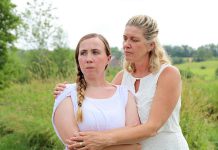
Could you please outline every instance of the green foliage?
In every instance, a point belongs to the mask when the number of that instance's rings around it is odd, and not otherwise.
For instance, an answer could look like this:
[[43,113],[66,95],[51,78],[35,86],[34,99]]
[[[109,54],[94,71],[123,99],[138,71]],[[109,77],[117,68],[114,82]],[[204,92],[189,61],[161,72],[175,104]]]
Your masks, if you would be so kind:
[[121,59],[122,55],[122,52],[116,47],[112,47],[111,50],[111,54],[118,59]]
[[106,73],[106,78],[108,81],[112,81],[115,76],[122,68],[120,67],[108,67]]
[[175,46],[165,45],[164,47],[168,54],[168,55],[172,57],[173,59],[174,64],[178,64],[182,63],[183,58],[192,58],[192,61],[199,62],[203,61],[210,60],[215,57],[218,57],[218,45],[212,44],[206,44],[208,45],[204,45],[197,48],[196,50],[186,45],[179,46]]
[[[51,124],[51,116],[53,103],[52,91],[56,82],[61,82],[57,80],[51,80],[46,82],[34,81],[28,84],[15,84],[9,88],[0,91],[0,136],[1,134],[0,143],[0,149],[15,149],[19,150],[32,149],[63,149],[63,146],[55,134]],[[181,125],[184,134],[189,144],[190,149],[195,150],[206,150],[215,149],[215,143],[218,137],[217,130],[218,121],[213,117],[217,111],[217,108],[213,108],[213,115],[209,115],[212,106],[216,106],[218,102],[216,101],[217,96],[218,81],[205,82],[200,79],[193,78],[188,80],[183,80],[182,106],[181,117]],[[115,73],[120,70],[110,70],[110,74]],[[212,99],[216,100],[212,101]]]
[[205,61],[211,59],[213,55],[211,51],[206,50],[202,48],[200,48],[194,53],[193,57],[193,61],[200,62],[201,61]]
[[28,73],[25,67],[26,67],[24,63],[22,61],[22,57],[19,57],[19,51],[14,50],[10,50],[9,52],[8,50],[8,60],[5,65],[3,69],[1,70],[0,71],[0,89],[7,87],[11,84],[16,83],[20,83],[29,82],[30,78],[28,75]]
[[169,55],[172,57],[191,57],[193,55],[194,51],[194,49],[186,45],[179,46],[175,46],[165,45],[164,47],[168,54]]
[[218,81],[214,80],[210,82],[206,82],[203,80],[196,78],[194,78],[190,80],[183,80],[182,106],[181,121],[181,125],[186,138],[188,141],[191,150],[209,150],[218,148],[215,144],[217,142],[218,134],[218,129],[214,128],[214,127],[218,125],[218,112],[218,107],[213,107],[213,113],[211,113],[211,106],[218,106],[217,95],[218,97],[216,90],[218,86]]
[[172,57],[172,60],[173,64],[180,64],[184,63],[184,59],[181,57]]
[[194,76],[193,72],[189,69],[184,70],[180,69],[181,76],[184,78],[189,79],[193,77]]
[[75,60],[74,55],[75,51],[68,49],[61,48],[59,49],[55,49],[54,51],[42,50],[31,50],[27,51],[17,50],[9,51],[9,56],[8,61],[5,65],[5,67],[1,70],[0,71],[0,89],[7,87],[14,83],[24,83],[34,79],[42,80],[46,80],[50,78],[68,78],[73,77],[76,73],[75,64]]
[[28,65],[28,70],[30,71],[31,75],[34,79],[48,79],[48,78],[53,76],[55,73],[57,69],[55,65],[51,60],[50,58],[51,52],[50,52],[46,50],[32,50],[27,53]]
[[12,87],[0,91],[0,128],[0,149],[5,149],[10,150],[17,149],[15,150],[36,149],[63,149],[63,146],[55,134],[53,128],[51,124],[51,117],[53,102],[52,90],[54,86],[56,81],[48,83],[37,81],[30,84],[17,85],[13,85]]
[[[215,73],[214,73],[218,65],[218,61],[216,60],[210,60],[212,61],[196,62],[190,62],[182,64],[177,64],[176,66],[181,70],[181,74],[189,75],[189,73],[194,75],[195,76],[199,77],[205,80],[211,80],[215,79]],[[203,67],[205,69],[202,69],[202,65]]]
[[61,77],[65,78],[70,77],[74,74],[74,76],[76,71],[75,67],[76,69],[75,56],[74,58],[75,51],[68,49],[62,48],[58,48],[60,49],[56,49],[53,51],[51,60],[56,63],[57,69],[57,76],[61,78]]
[[13,33],[12,31],[15,29],[16,29],[20,22],[20,20],[19,18],[14,12],[15,5],[10,2],[12,1],[8,0],[1,0],[0,3],[0,69],[3,69],[3,67],[7,61],[7,53],[8,49],[10,49],[13,45],[14,40],[15,42],[16,37]]
[[215,71],[215,77],[218,78],[218,67]]

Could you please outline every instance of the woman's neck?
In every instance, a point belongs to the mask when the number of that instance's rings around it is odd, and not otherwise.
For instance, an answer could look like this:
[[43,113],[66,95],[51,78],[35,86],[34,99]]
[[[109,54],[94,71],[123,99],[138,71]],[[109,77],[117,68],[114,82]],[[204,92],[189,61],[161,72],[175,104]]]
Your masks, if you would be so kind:
[[91,87],[95,88],[102,87],[100,88],[104,87],[108,87],[106,86],[110,85],[109,82],[104,79],[100,80],[102,79],[86,79],[87,87]]
[[135,63],[135,67],[136,71],[132,74],[135,78],[136,77],[140,78],[145,76],[151,73],[149,70],[149,59],[146,59],[140,62],[135,62],[134,65]]

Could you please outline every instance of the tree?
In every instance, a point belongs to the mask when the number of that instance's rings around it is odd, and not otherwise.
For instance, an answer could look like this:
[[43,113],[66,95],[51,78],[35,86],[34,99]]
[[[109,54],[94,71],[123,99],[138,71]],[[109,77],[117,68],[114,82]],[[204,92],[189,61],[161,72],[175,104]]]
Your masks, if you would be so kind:
[[0,68],[1,70],[7,61],[7,50],[13,47],[13,43],[16,39],[16,36],[13,31],[14,30],[16,29],[20,22],[20,18],[16,15],[14,9],[16,6],[9,0],[1,0],[0,3]]
[[42,50],[49,49],[53,48],[53,44],[55,43],[57,47],[58,42],[53,40],[59,38],[58,40],[62,40],[63,39],[59,39],[66,36],[60,34],[64,34],[63,30],[60,29],[62,28],[58,25],[57,21],[57,18],[53,13],[55,9],[53,6],[45,1],[41,0],[32,0],[31,2],[27,2],[27,7],[23,13],[21,13],[21,16],[23,23],[19,31],[20,36],[20,42],[22,42],[25,47],[25,49],[40,49]]
[[111,47],[111,54],[117,58],[117,59],[121,59],[122,55],[122,52],[117,48],[119,47]]
[[57,31],[54,35],[53,37],[53,41],[52,45],[53,43],[53,48],[56,49],[64,49],[62,48],[66,49],[70,47],[68,47],[67,37],[66,33],[64,31],[60,26],[59,28],[58,26]]
[[213,55],[212,51],[206,50],[205,51],[204,47],[200,47],[196,50],[198,51],[195,51],[194,55],[193,53],[193,60],[198,62],[203,61],[205,61],[213,57]]

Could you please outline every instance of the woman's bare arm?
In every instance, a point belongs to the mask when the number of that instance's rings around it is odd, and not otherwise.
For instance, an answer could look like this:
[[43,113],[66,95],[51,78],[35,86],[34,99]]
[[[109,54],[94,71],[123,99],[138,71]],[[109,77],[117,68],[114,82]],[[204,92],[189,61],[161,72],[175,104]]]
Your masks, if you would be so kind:
[[66,140],[73,136],[75,132],[78,132],[79,130],[74,114],[73,105],[71,100],[70,97],[68,97],[60,103],[55,112],[54,117],[54,123],[57,130],[62,140],[66,145],[67,141]]
[[155,93],[153,102],[151,107],[149,116],[148,121],[140,125],[133,127],[128,127],[101,132],[81,132],[79,133],[80,137],[77,137],[77,140],[83,140],[88,143],[89,146],[94,145],[93,143],[100,145],[106,146],[123,144],[130,144],[138,142],[152,136],[156,135],[158,130],[160,129],[167,120],[172,113],[179,98],[181,91],[181,80],[179,72],[176,68],[172,67],[167,67],[161,74],[158,81],[157,86],[156,93]]
[[126,113],[125,111],[126,115],[125,113],[126,119],[126,126],[135,126],[140,124],[140,121],[137,108],[135,99],[134,95],[130,92],[128,94],[128,100],[126,106]]
[[[126,119],[126,126],[135,126],[140,124],[139,116],[138,115],[137,108],[135,100],[135,98],[131,92],[128,93],[128,98],[125,111],[126,111],[126,115],[125,113]],[[140,144],[136,143],[131,143],[133,144],[128,144],[116,145],[105,147],[101,147],[101,145],[97,147],[97,145],[88,145],[90,149],[101,150],[99,149],[112,150],[118,150],[122,149],[129,150],[140,150],[141,148]],[[69,144],[69,148],[71,149],[76,148],[80,146],[79,143],[71,143],[73,144]],[[83,147],[85,148],[80,148],[81,150],[85,149],[84,150],[88,147]],[[85,146],[87,144],[89,144],[85,142]],[[107,132],[106,130],[105,132]],[[128,136],[130,136],[129,134]]]
[[[179,71],[174,67],[167,67],[161,74],[158,81],[157,86],[156,93],[155,93],[153,102],[151,108],[148,120],[147,122],[141,125],[134,127],[129,127],[121,129],[118,131],[109,133],[108,137],[110,137],[111,143],[112,144],[127,144],[134,143],[152,136],[156,135],[158,130],[160,129],[167,120],[172,113],[178,101],[179,97],[181,93],[181,79]],[[127,136],[130,135],[132,136]]]

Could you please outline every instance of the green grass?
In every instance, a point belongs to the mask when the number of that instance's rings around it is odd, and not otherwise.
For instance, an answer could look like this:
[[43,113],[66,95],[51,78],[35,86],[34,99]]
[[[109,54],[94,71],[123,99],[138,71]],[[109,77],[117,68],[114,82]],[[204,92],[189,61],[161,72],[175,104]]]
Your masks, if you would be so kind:
[[216,60],[211,60],[213,61],[197,62],[193,62],[187,63],[176,65],[179,69],[184,70],[189,70],[194,73],[194,75],[199,77],[205,80],[214,80],[215,78],[215,71],[218,67],[218,61]]
[[[53,105],[53,98],[52,94],[55,84],[64,81],[55,79],[51,79],[48,81],[33,81],[28,84],[15,84],[10,87],[0,91],[0,149],[5,150],[25,150],[29,149],[34,150],[40,149],[44,150],[57,149],[63,149],[62,143],[60,142],[55,133],[51,124],[51,116]],[[207,78],[203,78],[198,75],[189,79],[183,79],[182,107],[181,116],[181,125],[184,134],[189,144],[191,150],[217,150],[218,148],[218,94],[217,90],[218,88],[218,80],[214,78],[214,74],[208,74],[213,72],[207,70],[212,70],[217,62],[206,62],[205,64],[202,63],[198,64],[191,64],[194,73],[201,75],[207,72]],[[115,74],[119,69],[109,70],[106,78],[111,81]],[[177,67],[184,69],[188,64],[184,64]],[[207,69],[199,69],[200,65],[205,65]],[[68,82],[73,81],[69,79],[66,79]]]
[[[214,88],[218,86],[218,80],[214,80],[214,82],[204,82],[200,79],[198,79],[194,78],[194,79],[187,80],[183,80],[182,106],[181,120],[181,124],[183,131],[184,134],[189,144],[191,150],[214,150],[218,149],[218,145],[216,145],[218,137],[218,128],[214,128],[218,125],[218,98],[216,94],[214,94],[217,90],[218,89]],[[205,85],[213,87],[209,90],[206,90],[206,89]]]
[[[29,149],[63,149],[61,144],[54,133],[53,129],[51,125],[51,116],[53,104],[53,100],[52,91],[56,82],[50,83],[46,83],[39,81],[35,81],[30,84],[16,85],[11,87],[0,92],[0,125],[2,133],[0,139],[0,149],[14,149],[13,144],[18,150]],[[15,145],[22,145],[19,147]],[[16,138],[18,140],[12,140]],[[18,144],[15,143],[18,142]]]

